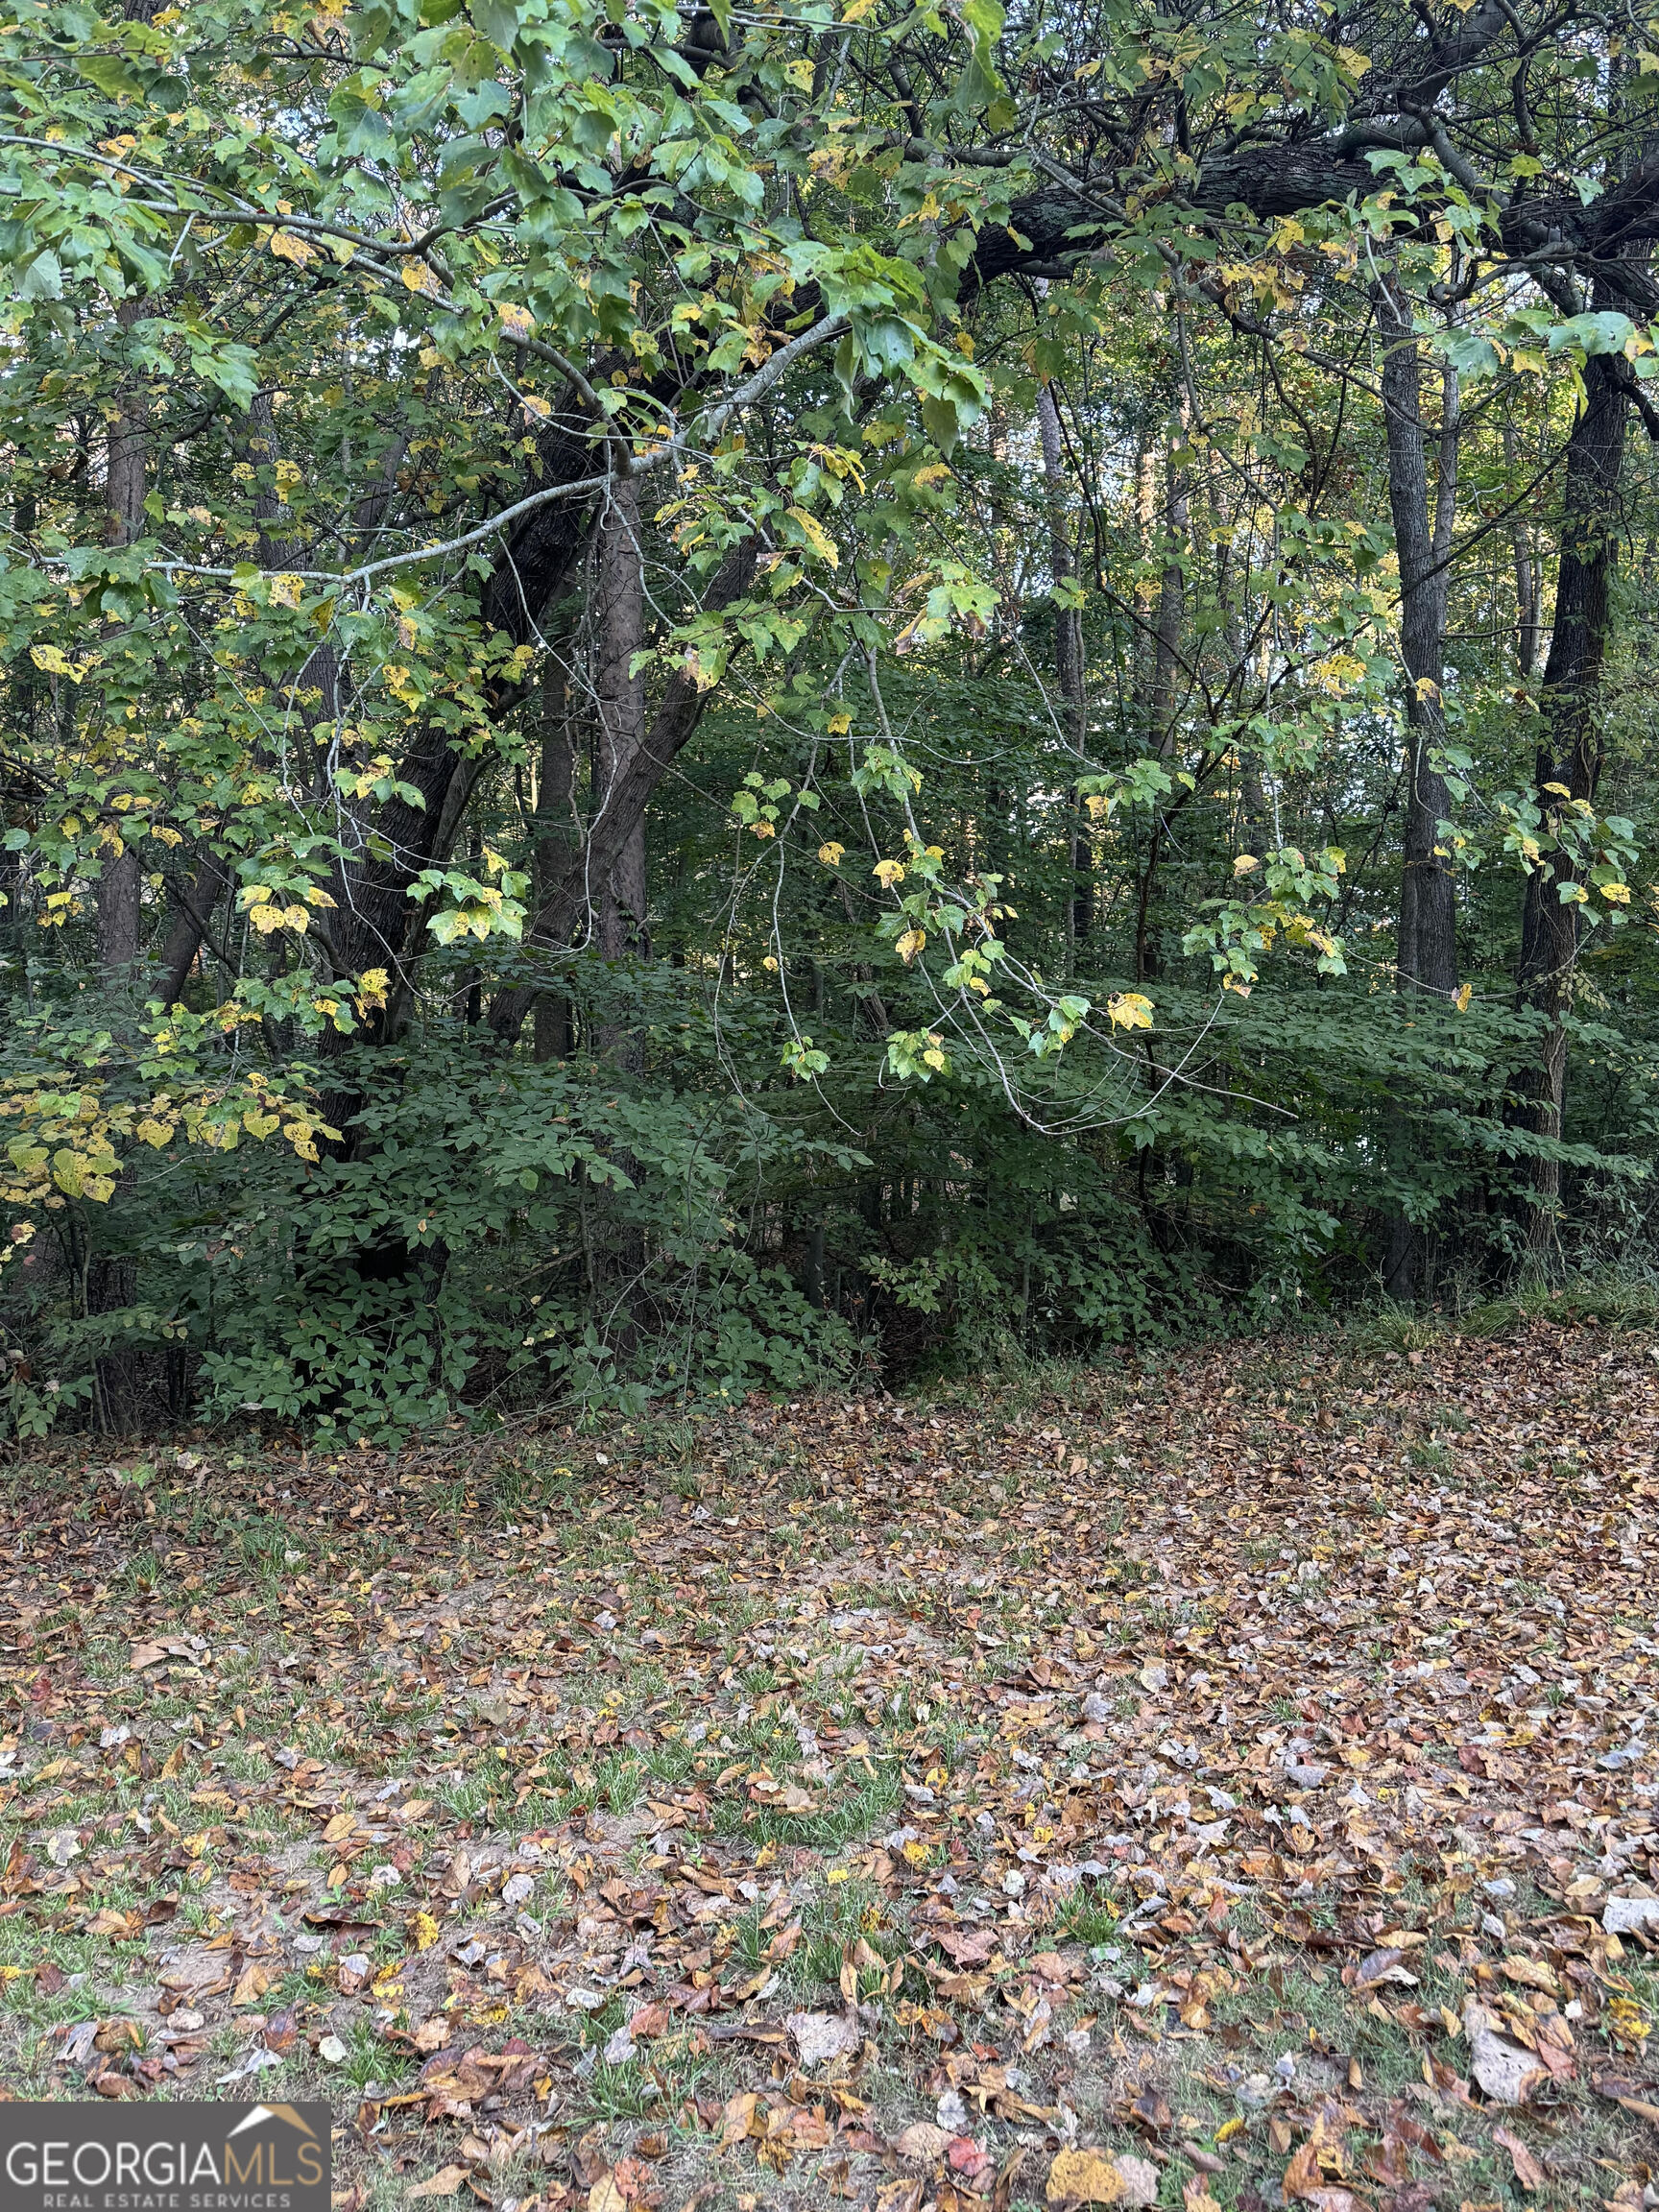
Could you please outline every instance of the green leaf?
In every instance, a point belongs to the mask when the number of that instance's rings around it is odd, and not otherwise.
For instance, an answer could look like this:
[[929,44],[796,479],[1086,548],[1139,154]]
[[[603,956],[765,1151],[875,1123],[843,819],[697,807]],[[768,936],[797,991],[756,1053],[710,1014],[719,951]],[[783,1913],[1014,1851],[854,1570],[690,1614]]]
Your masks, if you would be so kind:
[[142,98],[143,86],[128,61],[120,56],[92,54],[76,57],[76,67],[81,76],[108,95],[118,98]]
[[19,296],[26,301],[57,301],[62,298],[62,271],[57,254],[49,249],[42,251],[30,264],[24,273],[18,287]]

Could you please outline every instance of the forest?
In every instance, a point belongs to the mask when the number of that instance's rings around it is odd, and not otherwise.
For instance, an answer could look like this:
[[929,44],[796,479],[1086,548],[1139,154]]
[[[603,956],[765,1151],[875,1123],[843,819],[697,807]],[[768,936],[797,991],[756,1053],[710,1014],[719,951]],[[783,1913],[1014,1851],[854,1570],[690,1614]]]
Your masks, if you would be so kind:
[[1655,893],[1647,881],[1659,418],[1659,26],[1601,0],[850,0],[675,7],[666,0],[20,0],[0,28],[0,683],[4,1424],[13,1441],[240,1421],[341,1445],[557,1407],[631,1417],[846,1382],[1008,1373],[1026,1360],[1275,1330],[1381,1303],[1455,1313],[1514,1286],[1653,1267]]

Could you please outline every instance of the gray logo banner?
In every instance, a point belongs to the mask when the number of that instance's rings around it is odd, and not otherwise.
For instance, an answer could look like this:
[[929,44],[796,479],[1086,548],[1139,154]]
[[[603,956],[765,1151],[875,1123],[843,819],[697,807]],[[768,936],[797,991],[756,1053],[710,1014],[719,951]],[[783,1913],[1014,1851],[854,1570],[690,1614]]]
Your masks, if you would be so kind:
[[0,2212],[330,2212],[331,2120],[326,2105],[212,2103],[0,2103]]

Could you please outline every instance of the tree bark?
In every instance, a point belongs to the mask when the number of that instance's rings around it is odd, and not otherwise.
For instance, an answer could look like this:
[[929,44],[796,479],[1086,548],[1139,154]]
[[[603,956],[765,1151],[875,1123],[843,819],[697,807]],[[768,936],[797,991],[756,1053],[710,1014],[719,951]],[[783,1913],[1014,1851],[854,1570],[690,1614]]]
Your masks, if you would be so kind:
[[[630,477],[615,484],[597,532],[594,605],[591,615],[594,684],[598,710],[600,790],[594,812],[602,812],[641,749],[645,732],[645,678],[632,668],[644,641],[644,579],[637,485]],[[610,961],[649,954],[644,819],[642,809],[628,824],[600,892],[600,941],[603,956]]]
[[[1169,756],[1175,745],[1175,682],[1185,607],[1185,561],[1190,527],[1190,498],[1186,473],[1175,458],[1177,441],[1184,437],[1190,410],[1184,388],[1167,437],[1161,518],[1153,535],[1156,499],[1149,448],[1145,456],[1145,480],[1138,485],[1138,515],[1142,526],[1142,542],[1149,553],[1155,545],[1163,559],[1156,603],[1147,591],[1143,602],[1152,613],[1149,648],[1145,658],[1146,687],[1140,701],[1145,742],[1161,758]],[[1145,864],[1138,885],[1135,934],[1136,980],[1155,980],[1162,972],[1162,951],[1152,925],[1152,904],[1166,826],[1164,808],[1156,805]]]
[[[1528,525],[1518,517],[1511,527],[1511,544],[1516,598],[1516,662],[1522,678],[1530,679],[1536,666],[1541,625],[1539,580]],[[1503,428],[1505,461],[1512,481],[1518,476],[1520,464],[1514,423],[1506,417]]]
[[[362,855],[342,865],[335,894],[339,906],[330,923],[336,973],[347,977],[377,965],[399,972],[407,947],[424,922],[406,893],[421,869],[445,858],[463,819],[464,805],[455,805],[457,778],[466,783],[468,765],[444,731],[424,729],[400,766],[399,780],[413,786],[419,799],[394,798],[381,806],[372,821],[373,842],[383,858],[370,855],[370,826],[365,825]],[[533,641],[542,617],[565,585],[591,528],[592,510],[576,501],[554,502],[531,514],[514,532],[481,595],[480,619],[485,631],[501,630],[517,643]],[[557,424],[541,436],[539,456],[541,482],[572,481],[594,470],[593,445],[580,432]],[[389,1032],[385,1013],[365,1030],[370,1042],[381,1041]],[[495,711],[505,714],[517,702],[518,694],[494,700]],[[332,1031],[323,1039],[325,1053],[340,1048]]]
[[1450,551],[1455,498],[1458,428],[1455,377],[1448,378],[1433,511],[1431,515],[1419,353],[1408,302],[1390,273],[1376,285],[1375,301],[1384,350],[1382,377],[1391,512],[1401,582],[1401,651],[1407,678],[1407,766],[1408,786],[1397,948],[1397,974],[1403,985],[1446,998],[1457,990],[1455,879],[1438,826],[1450,811],[1450,794],[1433,757],[1445,741],[1443,685]]
[[[107,467],[107,536],[111,546],[121,549],[135,542],[143,533],[148,456],[148,410],[142,386],[135,374],[125,375],[117,392],[117,412],[108,433]],[[129,981],[138,954],[141,878],[137,854],[124,843],[120,854],[104,860],[96,890],[96,931],[99,967],[106,985],[118,986]],[[118,305],[115,322],[125,337],[148,310],[144,300],[131,297]]]
[[1172,749],[1175,713],[1175,681],[1185,603],[1185,559],[1190,526],[1188,474],[1173,455],[1176,442],[1185,438],[1189,417],[1188,402],[1183,393],[1166,460],[1162,539],[1164,558],[1154,626],[1153,661],[1148,711],[1148,736],[1161,757]]
[[[1420,359],[1410,302],[1390,270],[1373,290],[1383,351],[1382,376],[1390,506],[1401,585],[1401,652],[1407,679],[1406,807],[1396,962],[1397,986],[1409,998],[1420,993],[1447,1000],[1457,991],[1455,880],[1438,827],[1450,810],[1450,796],[1433,756],[1445,741],[1443,685],[1450,551],[1455,506],[1458,418],[1456,378],[1447,371],[1437,476],[1431,512]],[[1422,1227],[1402,1211],[1390,1220],[1382,1263],[1383,1287],[1389,1297],[1410,1303],[1420,1292],[1426,1241]],[[1409,1131],[1397,1120],[1393,1143],[1402,1152],[1410,1142]]]
[[[589,902],[591,886],[605,883],[643,818],[653,793],[697,730],[708,695],[687,673],[674,671],[643,738],[596,808],[581,847],[570,857],[540,907],[528,935],[533,944],[563,946],[576,921]],[[758,552],[756,540],[742,541],[728,553],[703,599],[706,613],[723,609],[744,596],[754,577]],[[535,998],[534,987],[519,987],[498,993],[492,1009],[492,1025],[502,1037],[516,1037]]]
[[[572,727],[573,696],[570,669],[562,654],[549,655],[542,680],[543,720],[535,810],[532,826],[532,880],[537,911],[541,909],[581,841],[575,797],[575,755]],[[536,998],[534,1019],[534,1057],[540,1064],[566,1058],[571,1048],[571,1012],[569,999],[559,993],[542,993]]]
[[[1057,588],[1073,582],[1077,570],[1066,525],[1068,489],[1061,424],[1051,385],[1045,384],[1039,390],[1038,420],[1047,499],[1051,576]],[[1064,733],[1074,757],[1073,774],[1086,756],[1087,707],[1082,610],[1058,602],[1055,609],[1055,678],[1061,699]],[[1067,940],[1073,955],[1091,933],[1094,905],[1093,854],[1081,802],[1072,793],[1068,829],[1070,886],[1067,907]]]
[[198,952],[210,928],[215,907],[230,878],[223,861],[210,850],[204,850],[190,886],[174,894],[179,911],[163,947],[161,974],[156,995],[169,1007],[180,1001]]
[[[1628,398],[1617,357],[1596,356],[1584,364],[1585,397],[1567,448],[1560,549],[1551,641],[1542,683],[1543,735],[1535,762],[1536,797],[1548,826],[1558,830],[1573,801],[1595,802],[1603,757],[1597,708],[1610,625],[1611,586],[1616,565],[1618,503]],[[1559,896],[1575,879],[1572,862],[1557,850],[1551,874],[1536,868],[1525,881],[1518,983],[1520,1001],[1544,1013],[1548,1022],[1541,1060],[1527,1085],[1532,1132],[1553,1142],[1562,1136],[1567,1069],[1567,1016],[1579,943],[1577,904]],[[1528,1253],[1534,1263],[1545,1265],[1556,1245],[1560,1194],[1560,1160],[1538,1159],[1527,1221]]]

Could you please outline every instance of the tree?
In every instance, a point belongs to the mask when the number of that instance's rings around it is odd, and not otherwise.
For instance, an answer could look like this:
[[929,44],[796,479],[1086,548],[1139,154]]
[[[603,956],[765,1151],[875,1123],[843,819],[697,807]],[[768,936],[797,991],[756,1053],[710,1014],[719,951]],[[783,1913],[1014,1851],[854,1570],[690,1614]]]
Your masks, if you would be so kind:
[[[11,542],[0,605],[17,735],[8,751],[16,1334],[70,1371],[90,1341],[190,1345],[211,1399],[349,1426],[551,1389],[617,1395],[846,1357],[872,1314],[968,1332],[977,1299],[1021,1333],[1118,1330],[1243,1272],[1263,1310],[1343,1254],[1407,1286],[1400,1228],[1479,1194],[1558,1230],[1562,1169],[1609,1156],[1563,1118],[1574,976],[1590,917],[1622,918],[1635,823],[1599,810],[1623,418],[1642,410],[1658,189],[1642,77],[1615,71],[1612,15],[1369,7],[1325,22],[1114,5],[1022,14],[790,5],[765,19],[562,0],[39,11],[0,36]],[[1520,526],[1549,543],[1552,474],[1513,484],[1517,421],[1564,456],[1559,570],[1537,749],[1504,652],[1454,642],[1477,605],[1537,629],[1536,570],[1484,566]],[[144,1261],[99,1315],[85,1260],[122,1220],[136,1251],[184,1219],[215,1224],[182,1289]],[[1394,947],[1385,1010],[1342,980],[1373,932]],[[1524,1004],[1471,1013],[1464,976],[1508,961]],[[1099,1288],[1114,1268],[1149,1286],[1120,1306]]]

